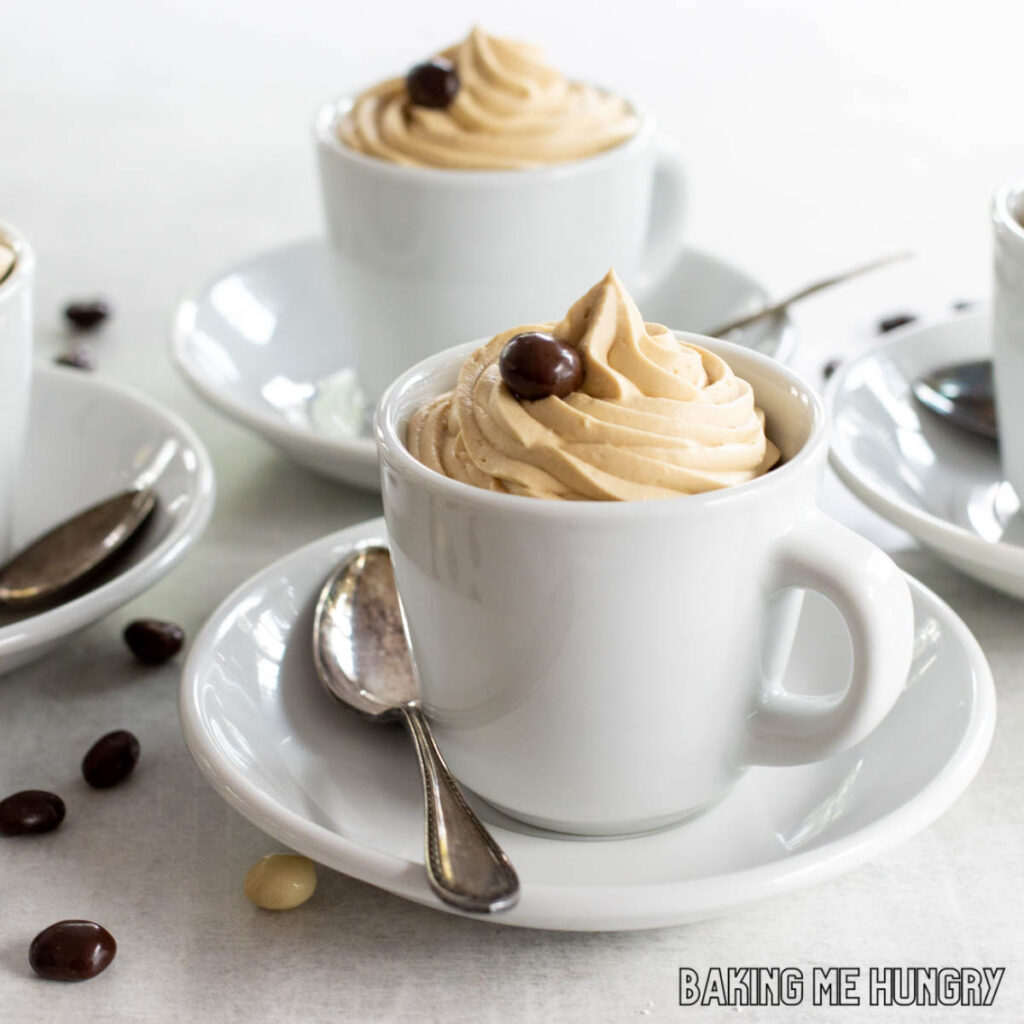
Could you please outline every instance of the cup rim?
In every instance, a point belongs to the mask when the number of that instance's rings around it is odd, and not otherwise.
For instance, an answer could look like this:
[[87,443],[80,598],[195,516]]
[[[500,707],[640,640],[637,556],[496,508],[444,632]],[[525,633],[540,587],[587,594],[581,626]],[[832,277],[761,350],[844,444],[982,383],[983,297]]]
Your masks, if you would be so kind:
[[9,244],[15,253],[15,264],[9,275],[0,282],[0,296],[7,294],[20,284],[24,279],[31,275],[35,264],[35,255],[34,250],[24,235],[16,228],[8,222],[0,220],[0,239]]
[[586,157],[541,167],[492,169],[470,168],[442,168],[397,164],[353,150],[342,142],[336,130],[341,117],[350,110],[363,90],[341,94],[320,105],[315,114],[312,127],[315,140],[320,148],[357,166],[398,180],[417,181],[445,186],[482,188],[506,186],[512,182],[520,182],[527,178],[551,180],[602,169],[605,165],[627,157],[648,144],[656,129],[656,118],[631,98],[618,93],[629,105],[640,123],[633,135],[611,148]]
[[422,464],[410,453],[398,431],[397,407],[408,389],[462,361],[488,338],[450,347],[409,368],[388,386],[378,403],[374,416],[374,435],[382,465],[386,459],[407,477],[448,500],[541,518],[576,517],[601,520],[633,517],[639,515],[678,515],[744,499],[783,486],[809,468],[828,446],[828,423],[823,401],[806,380],[782,363],[742,345],[675,329],[675,337],[720,354],[732,367],[735,361],[753,363],[765,374],[780,380],[809,407],[810,433],[800,450],[791,458],[754,480],[707,492],[646,501],[557,501],[489,491],[449,478]]
[[[1024,244],[1024,226],[1017,217],[1024,215],[1024,179],[1019,178],[1003,183],[994,193],[992,208],[992,216],[996,228],[1015,238],[1019,243]],[[1019,203],[1019,208],[1015,217],[1015,207]]]

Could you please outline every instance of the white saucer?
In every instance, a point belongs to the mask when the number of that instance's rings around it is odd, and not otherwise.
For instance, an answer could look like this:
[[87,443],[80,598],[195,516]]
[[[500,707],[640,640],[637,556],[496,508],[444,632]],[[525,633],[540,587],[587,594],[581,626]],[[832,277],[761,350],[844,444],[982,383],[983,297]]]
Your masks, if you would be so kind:
[[98,586],[59,606],[27,616],[0,612],[0,674],[44,655],[48,650],[150,588],[181,559],[203,532],[214,505],[214,479],[210,460],[201,442],[184,422],[145,395],[78,370],[37,367],[34,372],[27,446],[15,505],[14,544],[16,550],[69,516],[110,495],[139,483],[154,487],[159,503],[151,520]]
[[1024,598],[1024,521],[1015,492],[1003,479],[996,444],[949,425],[916,402],[910,389],[914,379],[944,365],[992,357],[989,315],[975,314],[893,332],[891,339],[844,364],[831,381],[827,394],[834,426],[830,462],[844,483],[865,503],[964,572],[1015,597]]
[[[659,833],[626,839],[585,841],[519,826],[477,800],[476,806],[514,862],[523,884],[517,908],[491,918],[495,923],[563,930],[639,929],[699,920],[819,881],[855,866],[926,827],[958,797],[981,765],[995,725],[995,700],[991,674],[977,643],[958,617],[933,594],[912,579],[918,641],[906,691],[884,724],[860,747],[815,766],[751,770],[727,799],[698,819]],[[412,745],[402,732],[358,720],[324,693],[314,677],[310,634],[315,596],[325,578],[354,542],[385,536],[380,518],[342,531],[292,553],[243,585],[219,607],[196,639],[184,670],[180,706],[185,741],[218,794],[260,828],[321,863],[417,902],[455,913],[432,897],[423,873],[421,796]],[[835,687],[849,666],[848,639],[834,610],[810,594],[786,685],[806,692]]]
[[[172,359],[195,390],[223,413],[264,437],[302,464],[318,472],[368,489],[379,488],[376,450],[368,429],[368,410],[356,397],[359,376],[350,339],[337,333],[339,299],[329,272],[326,241],[314,239],[278,248],[228,271],[181,304],[174,319],[171,343]],[[686,250],[665,282],[642,300],[645,317],[677,329],[702,330],[759,307],[767,295],[758,283],[730,264],[693,250]],[[784,316],[738,333],[731,339],[784,360],[791,354],[795,339],[790,322]]]

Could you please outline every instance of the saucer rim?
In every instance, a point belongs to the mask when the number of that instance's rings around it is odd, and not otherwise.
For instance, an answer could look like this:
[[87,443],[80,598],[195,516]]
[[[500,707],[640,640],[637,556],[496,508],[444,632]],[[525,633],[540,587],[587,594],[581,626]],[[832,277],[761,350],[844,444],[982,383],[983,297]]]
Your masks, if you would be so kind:
[[[960,797],[983,764],[994,732],[997,704],[992,674],[979,643],[951,606],[909,574],[904,573],[913,593],[937,615],[963,648],[972,673],[970,714],[963,737],[948,760],[915,797],[851,834],[794,856],[733,872],[680,882],[644,885],[611,884],[570,887],[550,883],[534,885],[524,876],[524,902],[510,914],[486,918],[490,923],[564,931],[617,931],[664,927],[711,918],[834,877],[906,841],[932,823]],[[215,792],[259,829],[333,869],[425,906],[466,917],[475,917],[438,903],[423,880],[422,863],[368,847],[315,823],[278,803],[220,756],[202,726],[202,708],[196,697],[203,665],[241,600],[269,579],[287,573],[292,563],[338,556],[362,540],[387,535],[383,517],[345,528],[290,552],[249,578],[232,592],[209,617],[194,641],[183,669],[179,694],[179,716],[187,748]],[[573,841],[552,833],[552,840]]]
[[[176,369],[193,391],[214,409],[289,453],[304,450],[305,458],[350,460],[354,467],[369,469],[377,466],[377,451],[373,431],[350,439],[342,435],[326,435],[291,423],[274,412],[236,397],[229,390],[215,386],[189,356],[189,346],[195,334],[196,316],[202,303],[219,282],[247,267],[275,256],[287,250],[315,243],[327,247],[328,241],[321,236],[307,235],[264,249],[217,272],[186,292],[176,305],[171,321],[168,343],[171,360]],[[704,249],[691,246],[681,239],[678,248],[678,257],[691,254],[718,267],[726,267],[749,282],[767,297],[768,290],[755,276],[739,265]],[[778,316],[778,345],[774,352],[762,354],[758,348],[752,350],[788,365],[796,347],[796,331],[792,320],[786,312]],[[674,331],[686,331],[671,325],[665,325]]]
[[[359,435],[350,441],[342,435],[327,435],[294,425],[274,413],[236,398],[230,391],[216,388],[207,381],[188,357],[187,348],[195,333],[195,319],[201,300],[215,284],[253,261],[244,261],[225,271],[190,293],[178,303],[172,322],[170,340],[170,352],[173,363],[187,384],[205,401],[222,414],[291,452],[297,446],[314,449],[318,455],[335,456],[342,454],[367,467],[376,464],[376,446],[372,436]],[[268,255],[292,246],[283,245],[262,254]]]
[[[991,320],[991,313],[986,310],[915,323],[891,332],[892,336],[860,353],[854,358],[843,363],[829,382],[824,397],[832,432],[828,458],[830,465],[844,484],[862,501],[885,518],[938,550],[1000,572],[1010,571],[1024,577],[1024,547],[1002,540],[987,540],[963,526],[915,506],[895,494],[877,488],[855,468],[859,463],[846,459],[837,447],[835,426],[839,403],[846,379],[855,369],[912,341],[925,337],[937,329],[956,325],[976,339],[982,336],[981,328]],[[973,356],[991,356],[991,341],[987,338],[969,353]]]
[[183,514],[173,522],[165,537],[145,556],[115,572],[112,578],[66,603],[27,616],[0,628],[0,671],[5,662],[61,637],[75,632],[95,622],[146,591],[174,567],[201,536],[209,522],[215,502],[216,485],[212,462],[208,452],[196,433],[182,418],[159,402],[133,387],[105,378],[83,376],[80,370],[37,365],[32,370],[33,401],[38,382],[60,380],[73,388],[99,396],[101,402],[115,401],[124,406],[142,407],[166,424],[169,431],[185,443],[196,456],[195,484]]

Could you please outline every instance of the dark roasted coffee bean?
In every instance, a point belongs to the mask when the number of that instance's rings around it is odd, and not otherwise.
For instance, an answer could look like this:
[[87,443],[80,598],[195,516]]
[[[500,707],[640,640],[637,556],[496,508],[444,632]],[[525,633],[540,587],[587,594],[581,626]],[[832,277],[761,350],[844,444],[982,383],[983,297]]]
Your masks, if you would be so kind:
[[451,61],[439,57],[415,66],[408,72],[406,79],[406,89],[413,105],[436,109],[445,109],[451,105],[458,91],[460,83],[457,71]]
[[513,337],[506,344],[501,353],[499,367],[502,379],[513,394],[520,399],[535,400],[551,396],[564,397],[579,387],[583,379],[583,363],[579,353],[572,345],[549,334],[538,332],[524,332]]
[[76,330],[85,332],[94,330],[110,317],[110,307],[101,300],[92,300],[90,301],[78,301],[67,304],[64,309],[64,316],[72,327]]
[[841,364],[841,360],[837,358],[833,358],[825,363],[822,369],[822,375],[825,380],[829,380],[834,374]]
[[36,790],[25,790],[13,794],[0,802],[0,835],[9,836],[46,833],[55,830],[65,818],[66,809],[63,800],[55,794],[49,792]]
[[133,734],[125,730],[118,730],[105,735],[95,742],[83,759],[82,772],[87,783],[95,788],[107,788],[118,784],[132,772],[138,760],[140,751],[139,742]]
[[181,627],[173,623],[152,619],[144,619],[131,622],[125,629],[123,635],[125,642],[136,658],[147,664],[162,664],[176,655],[182,648],[185,638],[185,634]]
[[900,314],[895,314],[880,320],[877,326],[878,333],[886,333],[902,326],[915,322],[917,318],[916,314],[902,313]]
[[957,312],[964,312],[975,308],[978,304],[976,300],[958,300],[952,304],[953,310]]
[[44,979],[58,981],[81,981],[93,978],[106,969],[115,957],[117,946],[113,936],[98,923],[82,920],[61,920],[37,934],[30,947],[29,962],[35,973]]
[[59,365],[87,371],[92,370],[94,365],[90,355],[87,351],[80,349],[76,349],[68,352],[62,353],[55,357],[54,362]]

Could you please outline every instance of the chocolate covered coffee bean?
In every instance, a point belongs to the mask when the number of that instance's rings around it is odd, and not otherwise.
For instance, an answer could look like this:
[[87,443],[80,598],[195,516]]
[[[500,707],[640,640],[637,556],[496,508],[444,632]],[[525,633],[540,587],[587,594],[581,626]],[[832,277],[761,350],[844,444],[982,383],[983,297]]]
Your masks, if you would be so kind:
[[30,945],[29,964],[38,976],[48,980],[73,982],[91,979],[106,969],[114,958],[117,948],[114,938],[104,927],[92,921],[68,919],[57,922],[38,934]]
[[139,758],[140,748],[137,738],[126,730],[116,730],[105,735],[96,741],[85,756],[82,763],[82,773],[87,783],[94,788],[109,788],[123,781],[133,770]]
[[123,635],[126,644],[138,660],[146,664],[156,665],[164,663],[174,657],[181,649],[184,643],[185,635],[181,627],[173,623],[155,619],[141,619],[131,622],[125,629]]
[[434,109],[444,109],[450,106],[458,92],[460,83],[457,71],[451,61],[439,57],[415,66],[409,71],[406,80],[406,86],[409,98],[414,105]]
[[12,794],[0,802],[0,835],[9,836],[46,833],[57,829],[64,819],[66,811],[64,801],[57,795],[49,792],[37,790],[26,790]]
[[579,388],[583,380],[583,363],[579,353],[572,345],[538,330],[517,334],[507,342],[501,353],[499,368],[502,379],[511,392],[518,398],[525,400],[535,400],[552,396],[564,397]]

